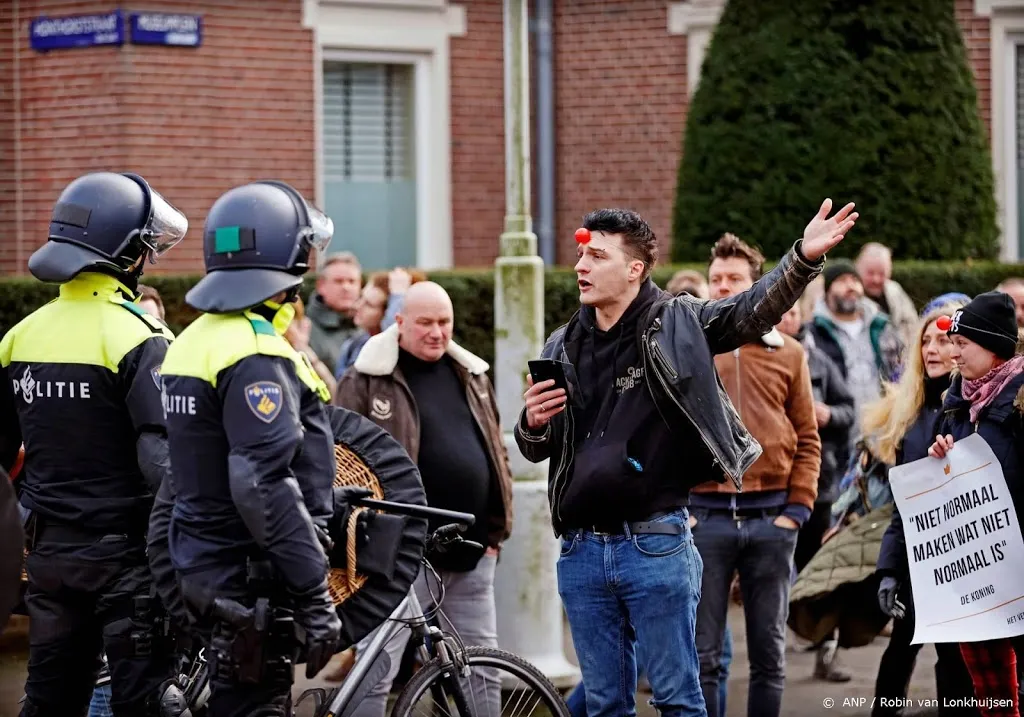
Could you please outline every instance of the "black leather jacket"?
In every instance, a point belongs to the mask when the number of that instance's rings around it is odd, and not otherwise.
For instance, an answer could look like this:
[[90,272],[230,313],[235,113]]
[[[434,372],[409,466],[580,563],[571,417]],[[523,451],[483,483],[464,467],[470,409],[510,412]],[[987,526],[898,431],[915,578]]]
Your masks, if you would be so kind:
[[[722,384],[714,364],[714,356],[758,339],[780,322],[782,316],[798,300],[808,283],[820,273],[825,260],[812,263],[801,257],[799,241],[774,268],[747,291],[725,299],[706,301],[687,295],[673,297],[666,293],[651,308],[638,334],[648,388],[664,419],[675,430],[697,430],[712,459],[707,463],[682,456],[686,467],[681,479],[691,487],[710,480],[724,482],[728,476],[741,491],[743,475],[759,457],[763,449],[743,425]],[[556,536],[563,532],[558,507],[572,469],[575,442],[574,411],[581,408],[574,400],[538,434],[526,428],[525,407],[513,433],[524,457],[534,463],[550,458],[548,494]],[[565,343],[576,339],[578,312],[568,323],[550,334],[541,356],[569,363]]]

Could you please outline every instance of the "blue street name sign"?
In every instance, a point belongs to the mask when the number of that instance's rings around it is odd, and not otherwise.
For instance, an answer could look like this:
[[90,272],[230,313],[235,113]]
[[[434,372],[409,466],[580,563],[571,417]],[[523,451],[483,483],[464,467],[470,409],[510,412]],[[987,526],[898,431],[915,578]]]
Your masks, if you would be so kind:
[[120,10],[115,10],[108,14],[71,16],[55,18],[42,16],[33,19],[30,28],[30,44],[32,48],[39,51],[108,45],[122,45],[124,41],[124,20]]
[[136,44],[144,44],[197,47],[201,44],[201,16],[195,15],[154,13],[131,13],[131,41]]

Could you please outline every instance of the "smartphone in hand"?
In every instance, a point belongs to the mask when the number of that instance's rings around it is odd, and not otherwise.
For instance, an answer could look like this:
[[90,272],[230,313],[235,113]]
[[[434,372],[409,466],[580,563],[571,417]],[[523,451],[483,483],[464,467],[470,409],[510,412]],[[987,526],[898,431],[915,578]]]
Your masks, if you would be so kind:
[[568,395],[569,389],[563,362],[558,361],[551,359],[528,360],[529,369],[534,385],[546,380],[555,379],[555,384],[550,390],[557,388],[563,388]]

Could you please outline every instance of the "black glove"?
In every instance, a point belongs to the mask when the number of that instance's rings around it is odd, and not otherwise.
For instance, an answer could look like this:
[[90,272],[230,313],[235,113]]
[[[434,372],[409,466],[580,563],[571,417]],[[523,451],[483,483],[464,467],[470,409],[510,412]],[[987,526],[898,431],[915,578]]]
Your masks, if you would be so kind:
[[326,555],[330,555],[334,547],[334,543],[327,529],[318,525],[314,525],[314,530],[317,538]]
[[342,625],[325,583],[321,583],[317,589],[300,598],[296,598],[294,620],[305,630],[306,678],[311,679],[325,667],[340,645],[340,634]]
[[345,562],[344,558],[346,545],[349,518],[352,512],[352,505],[361,498],[372,497],[372,492],[365,488],[354,486],[342,486],[333,488],[333,513],[328,523],[327,532],[333,544],[330,550],[326,548],[332,567],[342,567]]
[[351,506],[361,498],[367,498],[373,495],[371,491],[365,488],[357,486],[342,486],[333,488],[334,506],[334,510],[336,517],[339,512],[347,512],[351,510]]
[[897,592],[900,586],[899,582],[896,578],[887,576],[881,579],[877,594],[879,605],[883,613],[890,617],[901,619],[905,616],[904,606],[896,599]]

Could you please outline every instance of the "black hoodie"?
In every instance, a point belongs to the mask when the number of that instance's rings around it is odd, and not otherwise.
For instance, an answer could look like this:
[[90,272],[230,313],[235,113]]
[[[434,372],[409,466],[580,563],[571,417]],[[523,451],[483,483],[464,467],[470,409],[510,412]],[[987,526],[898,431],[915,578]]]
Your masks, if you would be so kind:
[[659,413],[647,388],[639,342],[641,321],[663,293],[649,278],[618,322],[606,332],[597,328],[594,308],[587,306],[581,308],[577,325],[567,330],[566,352],[575,369],[583,404],[578,412],[573,470],[559,505],[564,525],[580,529],[594,526],[611,528],[625,521],[644,520],[653,513],[672,510],[688,503],[688,492],[679,475],[690,451],[706,451],[695,430],[686,445],[674,444],[671,432]]

